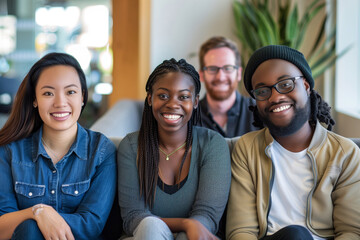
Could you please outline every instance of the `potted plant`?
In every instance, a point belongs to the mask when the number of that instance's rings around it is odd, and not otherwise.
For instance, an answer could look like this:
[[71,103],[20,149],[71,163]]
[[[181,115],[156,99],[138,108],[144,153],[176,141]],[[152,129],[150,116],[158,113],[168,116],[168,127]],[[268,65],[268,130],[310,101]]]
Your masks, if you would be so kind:
[[302,45],[307,34],[317,35],[316,40],[311,47],[310,54],[306,57],[312,70],[314,79],[335,63],[336,59],[347,51],[349,47],[336,56],[335,49],[335,26],[327,36],[325,36],[325,28],[329,15],[325,13],[320,29],[318,33],[309,32],[309,26],[312,20],[321,12],[325,12],[326,3],[325,0],[314,0],[307,6],[303,15],[299,16],[297,3],[290,3],[293,1],[287,1],[275,0],[271,1],[267,0],[235,0],[233,3],[233,8],[236,26],[236,34],[242,45],[242,56],[245,63],[252,53],[257,49],[263,46],[275,44],[286,45],[295,49],[301,49]]

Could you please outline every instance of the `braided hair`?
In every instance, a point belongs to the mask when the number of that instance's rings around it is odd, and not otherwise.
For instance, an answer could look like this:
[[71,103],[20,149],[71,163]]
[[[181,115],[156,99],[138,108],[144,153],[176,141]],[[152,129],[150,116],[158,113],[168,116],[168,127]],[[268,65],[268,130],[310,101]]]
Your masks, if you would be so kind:
[[[315,125],[317,121],[318,120],[323,123],[327,125],[327,129],[331,131],[333,126],[335,125],[335,121],[331,116],[331,108],[322,98],[319,93],[312,89],[310,92],[310,101],[311,111],[310,118],[309,120],[310,124]],[[257,127],[262,128],[264,127],[263,121],[262,121],[257,108],[256,106],[250,106],[249,108],[252,112],[253,110],[254,120],[253,125]]]
[[[159,162],[159,145],[157,121],[153,115],[151,106],[149,104],[146,96],[144,103],[144,108],[141,125],[138,138],[137,162],[140,186],[140,195],[144,197],[145,205],[152,207],[155,196],[155,192],[158,180]],[[147,81],[146,86],[147,95],[152,94],[152,88],[156,81],[167,73],[176,72],[181,72],[191,77],[195,86],[195,96],[198,96],[200,91],[201,86],[198,73],[193,66],[189,64],[183,59],[177,61],[173,59],[163,61],[160,65],[158,65],[150,75]],[[200,110],[200,106],[193,110],[192,115],[187,125],[188,129],[185,148],[185,153],[182,159],[179,171],[180,174],[183,166],[183,165],[192,143],[192,126],[197,124],[201,119]]]

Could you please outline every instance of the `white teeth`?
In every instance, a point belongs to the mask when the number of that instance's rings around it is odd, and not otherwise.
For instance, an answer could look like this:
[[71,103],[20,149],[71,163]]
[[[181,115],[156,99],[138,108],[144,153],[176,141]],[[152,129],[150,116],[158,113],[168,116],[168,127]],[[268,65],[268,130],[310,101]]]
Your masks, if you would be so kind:
[[53,113],[52,115],[55,117],[64,117],[69,115],[71,113],[65,113],[57,114]]
[[162,115],[166,118],[172,120],[176,120],[180,118],[180,115]]
[[285,105],[287,106],[282,106],[273,110],[273,112],[280,112],[286,110],[290,108],[290,105]]

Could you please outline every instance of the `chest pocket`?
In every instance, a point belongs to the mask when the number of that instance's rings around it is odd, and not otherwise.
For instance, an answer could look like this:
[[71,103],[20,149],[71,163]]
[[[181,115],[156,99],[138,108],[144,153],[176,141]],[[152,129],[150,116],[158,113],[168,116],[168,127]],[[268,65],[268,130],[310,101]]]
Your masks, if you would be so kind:
[[45,185],[39,185],[26,183],[22,182],[17,182],[16,180],[15,185],[15,191],[17,195],[19,208],[22,209],[32,206],[39,203],[43,203],[45,194]]
[[62,195],[62,209],[66,212],[70,213],[74,211],[77,208],[85,194],[88,190],[90,186],[90,179],[85,181],[80,182],[67,184],[63,184],[61,187]]
[[45,185],[39,185],[31,184],[20,182],[15,182],[15,191],[16,193],[28,198],[34,198],[43,196],[45,193]]

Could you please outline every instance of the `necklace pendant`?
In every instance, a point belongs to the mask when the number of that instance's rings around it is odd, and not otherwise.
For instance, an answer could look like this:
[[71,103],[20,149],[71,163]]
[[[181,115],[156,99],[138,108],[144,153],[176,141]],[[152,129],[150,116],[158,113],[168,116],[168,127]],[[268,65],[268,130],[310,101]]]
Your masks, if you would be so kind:
[[169,161],[169,157],[167,155],[166,157],[166,161]]

